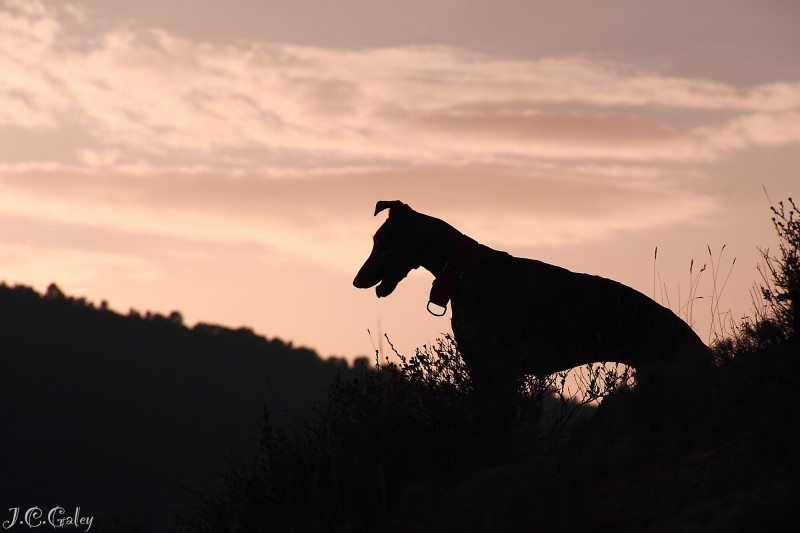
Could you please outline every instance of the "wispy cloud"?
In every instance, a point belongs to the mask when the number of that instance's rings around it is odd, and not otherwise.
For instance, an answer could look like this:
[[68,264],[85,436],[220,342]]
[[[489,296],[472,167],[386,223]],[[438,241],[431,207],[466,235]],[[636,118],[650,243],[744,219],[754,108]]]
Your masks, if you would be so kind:
[[186,241],[250,243],[277,256],[337,257],[343,268],[353,266],[349,252],[358,248],[349,230],[376,199],[394,194],[424,209],[442,197],[457,208],[447,215],[502,245],[552,245],[607,238],[617,232],[700,220],[715,209],[717,201],[686,186],[685,170],[658,165],[712,160],[753,147],[800,143],[800,83],[782,80],[745,90],[709,80],[680,78],[587,56],[515,61],[442,46],[338,50],[259,42],[221,44],[195,41],[150,28],[104,25],[74,5],[12,1],[0,13],[0,136],[44,141],[26,157],[0,155],[0,213],[16,217],[158,235]]
[[[366,50],[332,50],[268,43],[216,44],[186,40],[163,31],[132,27],[103,28],[69,11],[34,2],[13,2],[0,15],[0,54],[4,74],[0,97],[0,125],[17,128],[59,129],[77,121],[91,138],[75,156],[76,162],[95,166],[147,161],[161,165],[193,162],[224,167],[273,165],[290,167],[368,164],[377,160],[395,163],[487,160],[507,156],[535,158],[671,159],[686,160],[718,157],[721,153],[754,145],[797,143],[800,84],[780,81],[745,91],[713,81],[669,77],[583,56],[516,62],[445,47],[407,47]],[[644,107],[718,112],[706,124],[687,126],[669,118],[647,116]]]
[[[250,251],[251,261],[271,261],[283,258],[302,258],[336,270],[349,272],[358,261],[373,225],[371,209],[377,199],[401,198],[419,210],[437,214],[496,247],[554,246],[606,239],[623,230],[642,230],[700,220],[714,212],[716,200],[681,188],[679,182],[654,181],[651,175],[620,177],[613,167],[603,176],[604,167],[591,167],[580,173],[550,167],[522,173],[517,168],[422,166],[413,168],[312,174],[299,178],[274,178],[257,175],[222,177],[214,173],[199,173],[191,176],[122,174],[111,178],[94,173],[34,172],[0,177],[0,213],[26,220],[42,220],[85,230],[111,232],[147,238],[155,243],[149,253],[163,254],[172,249],[207,249],[227,245]],[[100,250],[108,248],[106,239],[94,239]]]

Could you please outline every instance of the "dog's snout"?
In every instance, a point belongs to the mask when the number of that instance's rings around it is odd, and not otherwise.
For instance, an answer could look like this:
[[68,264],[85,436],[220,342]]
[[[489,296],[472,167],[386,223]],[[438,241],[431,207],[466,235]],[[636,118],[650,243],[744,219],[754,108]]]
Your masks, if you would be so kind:
[[354,279],[353,282],[354,287],[361,289],[365,289],[370,287],[371,285],[366,283],[365,280],[365,276],[363,276],[361,272],[359,272]]
[[387,296],[392,293],[397,285],[407,274],[411,267],[405,268],[405,264],[398,264],[396,256],[389,254],[380,254],[372,253],[353,280],[353,285],[357,288],[365,289],[376,286],[376,295],[380,298]]
[[372,287],[380,281],[381,276],[377,259],[371,254],[354,278],[353,285],[357,288],[364,289]]

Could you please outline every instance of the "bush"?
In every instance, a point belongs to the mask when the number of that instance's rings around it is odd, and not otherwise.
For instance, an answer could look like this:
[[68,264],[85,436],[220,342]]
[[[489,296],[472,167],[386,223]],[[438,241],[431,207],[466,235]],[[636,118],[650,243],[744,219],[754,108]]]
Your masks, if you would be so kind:
[[763,252],[764,259],[771,278],[761,288],[762,294],[771,311],[771,317],[776,323],[779,328],[786,332],[787,337],[795,336],[800,330],[800,263],[800,218],[797,218],[798,210],[791,196],[788,200],[789,205],[788,212],[784,202],[779,202],[778,207],[770,206],[774,215],[772,221],[780,239],[779,248],[779,257],[771,256],[768,250]]
[[[407,505],[423,505],[408,502],[418,484],[449,484],[474,472],[519,458],[519,442],[534,447],[562,434],[568,422],[585,405],[601,397],[604,386],[618,379],[615,369],[591,368],[583,377],[584,396],[580,401],[565,395],[566,372],[544,381],[531,378],[523,384],[508,430],[498,435],[497,425],[487,423],[485,410],[475,404],[468,372],[452,337],[446,335],[431,346],[424,346],[408,358],[394,351],[400,363],[376,361],[373,369],[364,364],[358,378],[334,380],[326,399],[300,428],[276,431],[264,417],[260,453],[254,465],[230,465],[218,494],[201,498],[196,517],[179,521],[193,532],[242,531],[376,531],[385,529],[394,516]],[[551,407],[545,434],[539,430],[543,402]]]
[[761,277],[761,283],[756,288],[754,300],[754,317],[744,319],[732,336],[721,340],[713,346],[719,360],[729,360],[737,355],[772,352],[777,346],[797,344],[800,331],[800,220],[797,207],[793,199],[788,197],[788,206],[782,201],[776,206],[769,206],[773,214],[772,222],[779,239],[779,252],[777,256],[771,254],[768,248],[761,250],[762,264],[758,269]]

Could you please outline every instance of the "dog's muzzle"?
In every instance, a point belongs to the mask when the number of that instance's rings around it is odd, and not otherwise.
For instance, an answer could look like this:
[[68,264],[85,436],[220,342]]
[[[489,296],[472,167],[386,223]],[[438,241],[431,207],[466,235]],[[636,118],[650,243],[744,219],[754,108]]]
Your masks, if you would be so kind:
[[353,281],[353,285],[357,288],[365,289],[376,285],[376,294],[378,298],[385,297],[391,294],[397,286],[406,276],[411,268],[406,269],[398,265],[394,257],[386,256],[377,260],[368,259],[359,271]]

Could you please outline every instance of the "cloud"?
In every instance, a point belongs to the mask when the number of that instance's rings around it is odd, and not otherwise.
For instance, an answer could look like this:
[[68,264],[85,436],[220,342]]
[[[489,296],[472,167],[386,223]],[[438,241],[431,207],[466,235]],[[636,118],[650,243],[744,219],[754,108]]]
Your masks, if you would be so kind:
[[709,131],[708,135],[713,143],[721,150],[735,150],[754,145],[769,146],[800,144],[800,107],[794,110],[781,113],[758,113],[746,115],[733,120],[717,131]]
[[[147,238],[155,245],[146,253],[194,253],[228,244],[253,261],[311,260],[341,272],[358,262],[376,222],[370,214],[376,200],[398,198],[418,209],[446,219],[488,243],[502,248],[566,245],[608,239],[627,231],[704,222],[721,207],[716,196],[697,192],[697,177],[682,164],[712,161],[755,147],[800,144],[800,83],[779,79],[746,90],[711,80],[671,77],[646,69],[583,56],[514,60],[444,46],[403,46],[373,49],[328,49],[267,42],[214,43],[183,38],[165,31],[127,24],[110,27],[75,6],[33,2],[11,2],[0,14],[0,131],[4,139],[24,139],[37,150],[22,150],[13,158],[0,154],[0,216],[37,222],[40,235],[53,227],[96,235],[95,243],[109,242],[96,232],[102,230],[124,236],[132,257],[143,252],[133,244]],[[7,237],[10,243],[24,240],[20,233]],[[54,244],[39,240],[35,246],[50,249]]]
[[[14,2],[0,16],[0,55],[4,76],[0,86],[0,127],[63,130],[77,123],[89,136],[72,161],[93,166],[190,164],[249,169],[269,165],[289,169],[355,165],[505,161],[509,159],[706,160],[753,146],[797,143],[796,120],[787,119],[800,106],[800,82],[777,81],[747,90],[712,81],[672,77],[604,60],[580,57],[509,60],[447,47],[413,46],[377,49],[337,50],[258,42],[227,44],[193,41],[163,31],[129,25],[105,28],[74,7],[58,7],[35,2]],[[708,112],[707,121],[689,126],[666,112],[655,115],[647,109]]]
[[[58,227],[59,234],[87,233],[79,243],[94,242],[98,251],[109,250],[141,256],[143,243],[149,241],[148,256],[209,250],[246,257],[248,262],[275,261],[311,261],[331,270],[348,273],[359,260],[378,221],[371,216],[376,200],[401,199],[419,210],[447,220],[485,243],[502,248],[556,246],[608,239],[624,231],[636,231],[701,221],[718,210],[717,199],[684,190],[678,181],[669,182],[646,173],[637,177],[629,169],[621,180],[616,168],[588,167],[578,174],[547,166],[534,172],[517,168],[421,166],[413,168],[320,173],[303,177],[221,176],[216,173],[141,176],[128,174],[110,176],[104,172],[28,171],[18,175],[0,174],[0,213],[25,221],[37,221],[39,235]],[[61,240],[79,248],[74,238]]]

